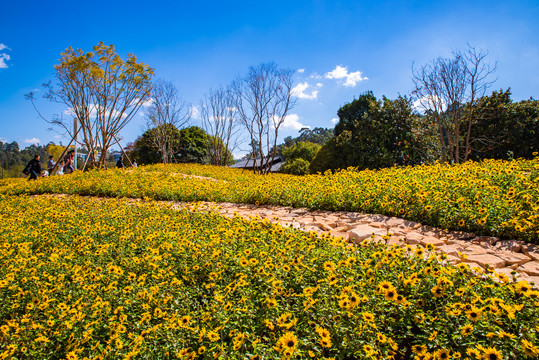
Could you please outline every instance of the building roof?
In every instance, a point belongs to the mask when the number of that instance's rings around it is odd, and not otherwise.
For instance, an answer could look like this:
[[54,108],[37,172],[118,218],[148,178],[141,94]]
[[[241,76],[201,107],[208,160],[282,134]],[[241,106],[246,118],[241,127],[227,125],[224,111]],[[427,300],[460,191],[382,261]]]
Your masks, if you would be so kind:
[[[249,159],[247,160],[242,160],[232,165],[229,166],[232,168],[254,169],[255,163],[253,159]],[[272,161],[270,170],[271,172],[278,171],[284,161],[283,157],[277,156]],[[258,158],[256,160],[256,164],[259,168],[260,167],[262,160]]]

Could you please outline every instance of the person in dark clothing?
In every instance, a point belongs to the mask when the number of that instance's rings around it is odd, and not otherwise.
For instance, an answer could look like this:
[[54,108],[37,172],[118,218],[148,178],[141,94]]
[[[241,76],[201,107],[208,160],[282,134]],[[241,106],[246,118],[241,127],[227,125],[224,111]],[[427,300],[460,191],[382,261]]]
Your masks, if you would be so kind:
[[29,180],[36,180],[37,178],[40,174],[42,170],[39,155],[35,155],[34,159],[31,160],[27,165],[23,171],[23,173],[27,175],[30,174]]
[[116,164],[117,168],[125,168],[125,165],[123,163],[123,159],[124,158],[120,157]]

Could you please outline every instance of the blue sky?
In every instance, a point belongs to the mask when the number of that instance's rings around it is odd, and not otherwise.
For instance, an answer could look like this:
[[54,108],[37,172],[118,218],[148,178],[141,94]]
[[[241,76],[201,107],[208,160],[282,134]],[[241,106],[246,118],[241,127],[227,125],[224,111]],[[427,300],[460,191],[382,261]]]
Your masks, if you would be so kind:
[[[465,49],[466,43],[490,51],[489,60],[498,64],[497,79],[492,90],[511,87],[514,101],[539,96],[539,1],[280,1],[153,1],[110,1],[75,2],[11,1],[1,3],[0,40],[0,140],[17,141],[22,148],[33,142],[68,141],[53,131],[46,130],[51,126],[37,116],[30,103],[24,100],[24,94],[41,87],[41,83],[54,79],[54,67],[63,50],[70,46],[88,51],[100,41],[115,45],[118,52],[123,56],[130,52],[155,69],[157,76],[172,81],[180,90],[185,100],[196,106],[210,88],[228,84],[237,76],[246,72],[249,66],[273,60],[280,66],[297,70],[295,79],[300,98],[280,136],[296,136],[301,126],[332,127],[338,108],[370,89],[379,99],[384,95],[390,98],[411,93],[411,64],[422,65],[439,56],[450,56],[452,50]],[[141,113],[121,132],[122,144],[135,140],[144,130],[144,121]],[[38,104],[47,117],[66,109],[41,100]],[[191,124],[200,125],[196,117]]]

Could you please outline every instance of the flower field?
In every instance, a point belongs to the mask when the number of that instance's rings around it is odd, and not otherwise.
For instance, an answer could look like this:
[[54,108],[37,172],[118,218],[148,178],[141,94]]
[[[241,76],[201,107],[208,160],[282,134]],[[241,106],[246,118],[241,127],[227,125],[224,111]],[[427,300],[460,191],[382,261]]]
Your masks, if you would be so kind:
[[[315,209],[357,211],[395,216],[446,229],[470,231],[478,234],[520,239],[530,242],[539,242],[539,157],[532,160],[518,160],[512,161],[488,160],[457,165],[440,164],[411,167],[396,167],[374,171],[368,170],[359,172],[351,169],[332,174],[301,176],[278,174],[262,176],[235,169],[189,164],[144,166],[133,170],[94,171],[62,177],[52,177],[30,182],[21,179],[0,182],[0,194],[19,194],[60,193],[117,197],[129,197],[150,198],[159,200],[208,201],[283,205]],[[219,181],[213,181],[197,177],[187,177],[182,174],[210,177]]]
[[[168,205],[151,200],[101,199],[74,197],[0,195],[0,358],[27,359],[310,359],[530,359],[539,357],[539,292],[531,290],[527,283],[512,283],[501,275],[499,280],[474,275],[465,264],[456,267],[441,265],[442,259],[428,249],[389,247],[373,244],[352,246],[337,239],[237,217],[229,219],[210,213],[174,210]],[[164,186],[131,188],[136,183],[147,184],[148,179],[168,179],[172,176],[156,167],[144,169],[132,175],[115,171],[91,173],[92,178],[101,177],[111,193],[148,191],[145,196],[163,197]],[[72,190],[88,191],[90,184],[85,177],[45,179],[29,185],[17,182],[2,186],[6,193],[23,187],[32,192],[49,187],[64,192],[67,181],[75,181]],[[200,181],[200,188],[180,193],[180,187],[173,188],[175,196],[202,196],[206,190]],[[193,178],[178,178],[179,182],[198,184]],[[192,167],[198,174],[213,168]],[[115,184],[112,179],[120,179],[131,185]],[[231,173],[229,178],[248,175]],[[222,185],[214,182],[217,194]]]

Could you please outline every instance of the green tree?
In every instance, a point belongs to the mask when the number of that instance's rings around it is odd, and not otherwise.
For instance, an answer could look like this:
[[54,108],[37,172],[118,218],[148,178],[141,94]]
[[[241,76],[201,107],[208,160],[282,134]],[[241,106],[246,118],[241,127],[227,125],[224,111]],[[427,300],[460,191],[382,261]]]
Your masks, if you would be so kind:
[[207,164],[209,160],[208,157],[208,151],[207,144],[209,140],[208,135],[204,130],[196,126],[192,126],[180,130],[179,149],[175,155],[180,163],[196,163]]
[[156,132],[161,133],[166,132],[169,139],[169,143],[172,144],[172,151],[175,155],[180,149],[180,144],[181,132],[173,125],[168,124],[163,126],[167,129],[161,129],[153,128],[146,131],[138,138],[132,146],[131,154],[138,164],[151,164],[163,162],[162,154],[156,146],[154,140],[156,136]]
[[281,170],[282,172],[291,174],[300,175],[304,175],[309,173],[309,166],[311,161],[315,156],[320,149],[320,145],[311,142],[301,141],[292,146],[288,147],[283,150],[283,155],[286,160]]
[[335,128],[335,138],[326,143],[311,163],[311,170],[315,172],[322,172],[329,169],[345,168],[351,166],[361,169],[386,167],[394,165],[412,164],[419,161],[414,151],[417,146],[412,127],[415,116],[410,99],[400,96],[394,100],[383,97],[383,101],[378,101],[370,91],[363,94],[357,99],[339,109],[338,113],[339,121]]

